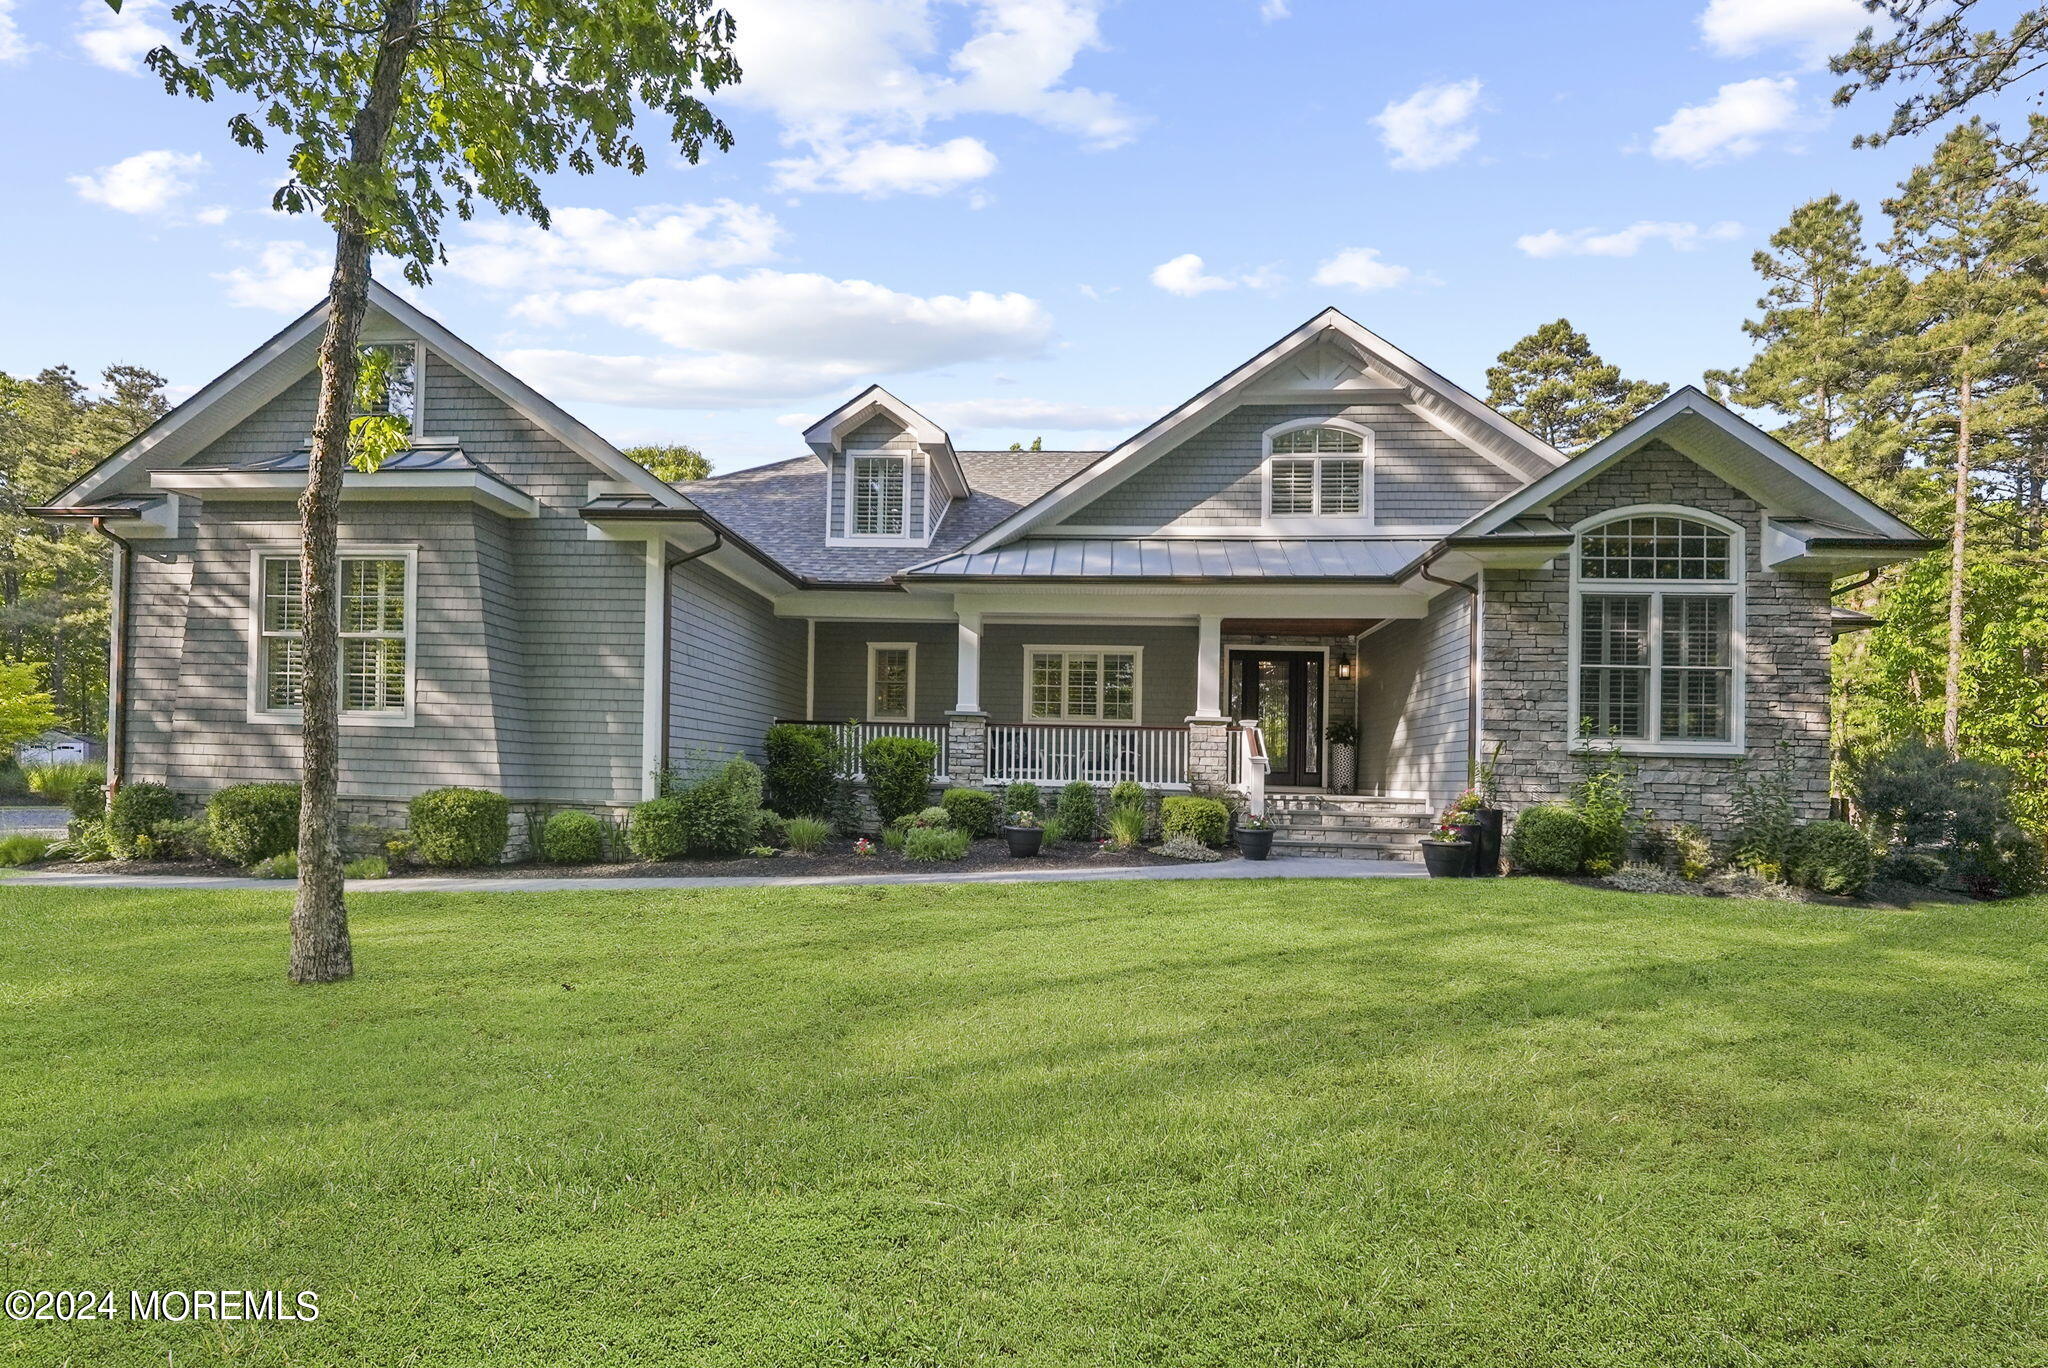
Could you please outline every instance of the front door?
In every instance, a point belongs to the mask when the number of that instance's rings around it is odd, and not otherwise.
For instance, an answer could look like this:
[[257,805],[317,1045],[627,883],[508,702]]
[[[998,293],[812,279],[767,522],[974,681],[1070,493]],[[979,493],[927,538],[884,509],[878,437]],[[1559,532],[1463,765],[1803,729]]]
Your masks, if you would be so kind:
[[1315,788],[1325,784],[1322,768],[1323,704],[1323,655],[1319,652],[1248,650],[1231,652],[1230,679],[1231,714],[1234,720],[1254,720],[1258,725],[1270,763],[1266,781],[1269,786]]

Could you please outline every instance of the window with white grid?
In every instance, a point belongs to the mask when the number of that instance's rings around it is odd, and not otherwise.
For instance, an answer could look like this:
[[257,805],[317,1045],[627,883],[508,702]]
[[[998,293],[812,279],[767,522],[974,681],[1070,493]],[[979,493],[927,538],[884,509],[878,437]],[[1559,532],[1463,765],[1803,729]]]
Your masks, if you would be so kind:
[[[408,711],[411,682],[410,559],[404,554],[345,554],[341,557],[338,620],[340,643],[340,706],[343,716],[367,719],[404,717]],[[288,714],[302,708],[305,677],[301,564],[297,553],[260,556],[255,572],[256,676],[252,693],[257,710]]]
[[1682,746],[1729,744],[1738,738],[1737,586],[1740,579],[1739,541],[1730,530],[1680,514],[1660,512],[1620,517],[1581,533],[1575,566],[1577,628],[1572,645],[1578,728],[1589,739]]
[[1329,517],[1361,517],[1365,511],[1367,487],[1365,439],[1361,432],[1332,426],[1297,427],[1273,434],[1270,440],[1271,459],[1268,468],[1268,514],[1274,518]]
[[898,456],[855,456],[851,462],[851,534],[857,536],[902,536],[905,532],[905,458]]
[[1136,723],[1139,709],[1140,653],[1134,649],[1090,649],[1027,647],[1026,720],[1036,722],[1078,721]]

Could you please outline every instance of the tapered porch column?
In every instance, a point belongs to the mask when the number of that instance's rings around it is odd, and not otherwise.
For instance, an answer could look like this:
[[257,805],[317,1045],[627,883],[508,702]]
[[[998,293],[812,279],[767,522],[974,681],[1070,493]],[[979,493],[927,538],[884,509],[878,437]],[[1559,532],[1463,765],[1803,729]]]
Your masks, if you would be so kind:
[[1228,787],[1231,750],[1234,738],[1223,710],[1222,679],[1221,615],[1199,615],[1196,669],[1196,702],[1194,715],[1189,718],[1188,781],[1194,792],[1206,794],[1218,793]]
[[958,640],[956,658],[956,702],[947,715],[947,768],[949,780],[955,785],[978,786],[986,780],[987,718],[980,705],[980,655],[982,623],[979,611],[961,611],[958,615]]

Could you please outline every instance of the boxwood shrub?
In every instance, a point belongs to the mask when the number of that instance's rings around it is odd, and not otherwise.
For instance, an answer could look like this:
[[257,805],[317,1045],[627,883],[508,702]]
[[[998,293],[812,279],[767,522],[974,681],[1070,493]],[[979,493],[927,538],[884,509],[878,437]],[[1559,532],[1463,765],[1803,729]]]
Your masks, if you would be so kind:
[[908,813],[915,813],[928,805],[938,748],[934,743],[917,738],[884,736],[868,741],[861,751],[862,766],[872,799],[884,824]]
[[638,859],[653,861],[680,859],[688,850],[688,834],[683,821],[683,803],[679,797],[665,797],[642,802],[633,808],[628,827],[627,846]]
[[1861,895],[1873,876],[1876,863],[1869,841],[1853,826],[1843,821],[1827,820],[1812,823],[1800,829],[1793,840],[1790,861],[1790,881],[1798,886],[1826,893],[1847,896]]
[[1042,800],[1039,788],[1034,784],[1022,782],[1010,783],[1005,790],[1003,810],[1005,823],[1017,812],[1028,812],[1035,816],[1042,815]]
[[940,801],[955,828],[969,833],[970,839],[993,835],[997,813],[996,798],[992,793],[979,789],[958,787],[948,789]]
[[1176,836],[1185,837],[1210,847],[1220,847],[1228,840],[1231,812],[1219,799],[1184,795],[1166,797],[1162,803],[1162,831],[1169,841]]
[[598,862],[604,855],[606,824],[593,814],[580,811],[560,811],[548,818],[540,833],[540,853],[547,862],[562,864],[588,864]]
[[245,867],[297,848],[301,789],[293,783],[248,783],[224,787],[213,794],[206,807],[210,845],[217,856]]
[[124,858],[131,858],[138,854],[137,838],[148,834],[157,823],[172,821],[176,816],[176,798],[165,785],[146,782],[125,784],[115,792],[107,811],[107,829],[109,843],[115,854]]
[[1587,824],[1575,810],[1561,805],[1540,805],[1525,809],[1518,815],[1508,840],[1508,856],[1516,871],[1549,875],[1570,875],[1579,871],[1585,859],[1588,836]]
[[442,868],[464,868],[496,863],[509,839],[509,801],[501,795],[478,789],[447,787],[415,795],[408,807],[408,820],[417,859],[430,866]]
[[780,722],[767,731],[764,745],[766,757],[765,804],[784,816],[822,816],[830,811],[835,796],[836,772],[833,736],[827,727]]
[[1093,787],[1085,781],[1076,780],[1063,787],[1054,813],[1064,839],[1076,841],[1092,839],[1095,834],[1098,822],[1097,800]]

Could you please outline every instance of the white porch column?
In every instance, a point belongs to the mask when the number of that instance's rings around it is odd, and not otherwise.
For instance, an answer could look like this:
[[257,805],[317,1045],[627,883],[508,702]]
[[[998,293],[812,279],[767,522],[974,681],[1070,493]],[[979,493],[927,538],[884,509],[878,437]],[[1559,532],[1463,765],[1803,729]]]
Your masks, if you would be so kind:
[[1218,719],[1223,718],[1221,676],[1222,667],[1221,636],[1221,615],[1203,614],[1199,618],[1196,670],[1196,692],[1195,717],[1199,719]]
[[953,711],[961,713],[977,713],[981,711],[979,696],[981,666],[980,659],[982,624],[980,612],[962,610],[958,615],[958,645],[956,661],[956,700]]

